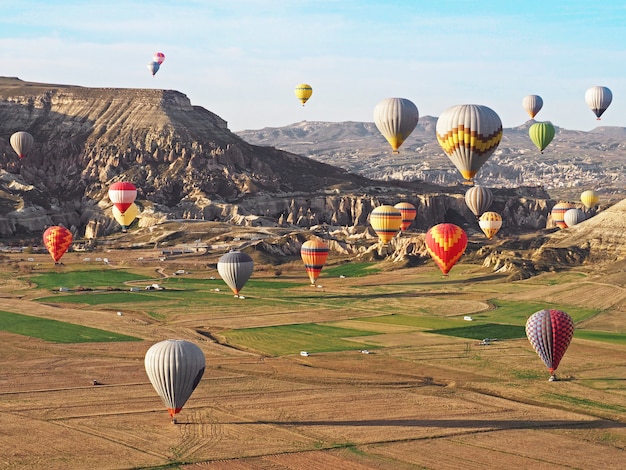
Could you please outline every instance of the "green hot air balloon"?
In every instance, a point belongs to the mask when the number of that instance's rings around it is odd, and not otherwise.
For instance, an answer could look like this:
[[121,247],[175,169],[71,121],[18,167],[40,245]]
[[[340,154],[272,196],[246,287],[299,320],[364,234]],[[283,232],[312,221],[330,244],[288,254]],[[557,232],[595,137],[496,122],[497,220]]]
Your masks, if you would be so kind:
[[554,127],[551,122],[538,122],[529,127],[529,134],[530,138],[537,148],[543,153],[543,151],[549,144],[553,139],[555,135],[555,131]]

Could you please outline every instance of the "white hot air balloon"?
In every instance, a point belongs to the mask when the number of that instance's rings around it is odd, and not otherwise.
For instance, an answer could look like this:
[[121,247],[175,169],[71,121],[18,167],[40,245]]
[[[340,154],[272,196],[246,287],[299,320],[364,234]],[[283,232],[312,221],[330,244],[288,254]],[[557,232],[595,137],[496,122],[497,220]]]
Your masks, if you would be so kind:
[[612,102],[612,93],[609,88],[602,86],[593,86],[586,91],[585,96],[585,101],[588,106],[597,117],[597,121],[601,119],[601,116]]
[[465,194],[465,202],[469,209],[478,217],[491,206],[493,199],[493,195],[490,189],[479,185],[475,185],[467,190]]
[[218,260],[217,267],[218,272],[224,281],[231,289],[234,293],[237,298],[240,291],[253,273],[254,265],[252,258],[248,254],[238,251],[232,251],[225,254]]
[[541,109],[543,105],[543,101],[541,97],[537,95],[529,95],[524,97],[522,101],[522,106],[530,116],[532,120]]
[[18,131],[13,134],[10,138],[10,143],[15,152],[16,152],[20,159],[24,157],[32,148],[34,144],[34,140],[33,136],[29,133],[24,131]]
[[585,220],[586,216],[584,212],[580,209],[576,208],[573,208],[566,211],[563,216],[563,221],[567,227],[571,227]]
[[387,140],[393,149],[393,153],[399,153],[398,149],[415,128],[419,119],[419,113],[415,104],[409,100],[404,98],[388,98],[378,103],[374,109],[374,121],[376,126],[381,133]]
[[184,340],[175,340],[171,339],[157,343],[150,347],[146,353],[144,362],[147,375],[156,392],[160,396],[168,411],[173,423],[175,423],[174,415],[179,413],[199,383],[204,373],[206,363],[204,354],[199,347],[192,343]]

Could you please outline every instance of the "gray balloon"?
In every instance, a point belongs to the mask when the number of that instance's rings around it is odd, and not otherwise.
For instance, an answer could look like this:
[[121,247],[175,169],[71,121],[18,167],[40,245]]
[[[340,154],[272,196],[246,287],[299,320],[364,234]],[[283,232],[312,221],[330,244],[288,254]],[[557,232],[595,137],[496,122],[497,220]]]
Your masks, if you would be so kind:
[[254,267],[253,259],[245,253],[238,251],[232,251],[225,254],[218,260],[217,269],[219,274],[225,282],[237,296],[252,274]]

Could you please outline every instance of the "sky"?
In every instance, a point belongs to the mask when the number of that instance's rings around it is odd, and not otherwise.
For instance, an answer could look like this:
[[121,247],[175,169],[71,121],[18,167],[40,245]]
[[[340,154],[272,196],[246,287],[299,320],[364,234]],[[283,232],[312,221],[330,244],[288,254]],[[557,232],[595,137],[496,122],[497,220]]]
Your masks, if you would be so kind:
[[[26,81],[96,87],[172,89],[187,95],[193,105],[201,106],[225,119],[232,131],[284,126],[302,121],[372,121],[375,104],[388,97],[403,97],[415,102],[421,116],[438,116],[448,107],[460,104],[484,104],[498,113],[505,128],[519,126],[529,119],[521,104],[524,95],[540,94],[545,104],[535,119],[568,129],[588,131],[600,125],[626,127],[626,1],[552,0],[481,0],[182,0],[178,1],[88,0],[0,0],[0,76],[17,77]],[[595,84],[609,87],[614,100],[599,122],[585,103],[584,91]],[[314,94],[303,107],[293,93],[298,83],[310,83]],[[157,50],[165,53],[165,61],[154,78],[146,67]]]

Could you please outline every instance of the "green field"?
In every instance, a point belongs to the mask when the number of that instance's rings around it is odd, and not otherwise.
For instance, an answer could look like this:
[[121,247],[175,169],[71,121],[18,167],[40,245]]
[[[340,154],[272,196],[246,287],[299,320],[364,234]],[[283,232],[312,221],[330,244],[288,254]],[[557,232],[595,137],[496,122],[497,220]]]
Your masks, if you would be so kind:
[[0,330],[20,335],[38,338],[47,341],[59,343],[111,342],[141,341],[141,339],[130,336],[55,320],[1,311],[0,312]]
[[361,263],[355,262],[351,262],[335,266],[324,268],[322,272],[322,276],[329,277],[338,277],[342,275],[348,277],[360,277],[378,273],[380,269],[376,267],[376,263],[370,262],[365,262]]
[[128,281],[135,281],[145,279],[145,276],[139,275],[125,270],[117,269],[100,269],[93,270],[81,270],[58,273],[52,272],[30,276],[29,280],[37,285],[38,288],[45,289],[57,289],[61,287],[73,288],[80,287],[90,288],[121,287]]

